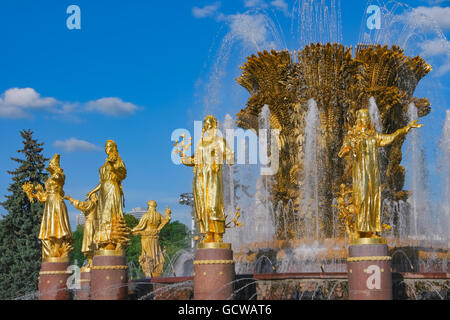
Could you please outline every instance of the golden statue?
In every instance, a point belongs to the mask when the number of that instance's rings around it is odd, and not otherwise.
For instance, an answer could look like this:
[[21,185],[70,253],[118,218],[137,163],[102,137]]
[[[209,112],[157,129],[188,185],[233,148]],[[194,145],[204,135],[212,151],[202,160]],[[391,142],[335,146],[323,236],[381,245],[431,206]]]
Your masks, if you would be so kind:
[[97,193],[92,193],[88,199],[84,202],[71,198],[68,194],[64,198],[67,200],[77,209],[83,212],[86,217],[84,226],[84,230],[81,250],[87,259],[88,262],[86,266],[81,269],[84,271],[89,271],[92,266],[92,261],[94,253],[96,249],[96,244],[94,241],[95,230],[97,230],[97,210],[98,198]]
[[338,210],[338,215],[339,219],[345,227],[346,233],[351,241],[358,237],[357,232],[355,232],[355,220],[354,216],[355,212],[353,203],[353,199],[351,195],[352,191],[347,189],[345,184],[341,184],[339,191],[336,205],[334,205]]
[[164,263],[164,255],[159,243],[159,234],[162,229],[171,219],[171,211],[168,206],[165,210],[165,218],[160,213],[156,211],[157,203],[153,200],[148,202],[148,211],[144,214],[139,223],[136,227],[131,230],[132,234],[141,235],[141,240],[142,252],[139,261],[147,278],[153,277],[157,277],[162,274]]
[[64,194],[63,188],[65,183],[65,176],[60,166],[60,155],[56,154],[49,162],[47,170],[51,176],[45,181],[45,189],[39,184],[35,187],[30,183],[25,183],[22,187],[30,202],[34,202],[34,198],[45,204],[40,231],[39,238],[42,242],[42,257],[44,262],[50,258],[67,258],[72,249],[72,235],[66,205],[63,198]]
[[357,117],[355,125],[351,128],[344,139],[343,145],[339,155],[341,158],[349,152],[352,160],[352,172],[353,186],[352,199],[355,215],[355,228],[359,238],[367,238],[378,237],[382,229],[380,218],[381,200],[381,187],[379,157],[378,148],[390,145],[399,137],[408,133],[411,128],[419,128],[424,126],[414,121],[407,126],[398,130],[392,134],[383,134],[375,131],[373,127],[368,109],[361,109],[357,111]]
[[124,196],[122,186],[122,181],[126,178],[127,172],[125,165],[119,154],[116,143],[112,140],[108,140],[105,145],[105,151],[108,157],[103,165],[99,170],[100,180],[100,184],[86,195],[90,199],[93,193],[98,193],[97,216],[97,229],[95,232],[94,240],[99,250],[115,250],[119,252],[125,247],[129,240],[129,230],[126,226],[123,216],[123,203]]
[[195,217],[198,227],[198,232],[204,235],[203,243],[215,242],[222,243],[226,227],[225,223],[226,217],[224,210],[223,195],[222,165],[223,167],[224,158],[229,166],[234,164],[234,152],[226,145],[226,140],[217,134],[217,120],[213,115],[209,115],[204,119],[201,140],[199,141],[193,156],[189,157],[185,154],[186,149],[184,140],[181,144],[175,143],[180,149],[176,152],[180,153],[181,162],[185,165],[194,167],[193,189],[195,209]]
[[[420,57],[408,57],[399,46],[368,45],[346,46],[336,43],[312,43],[301,48],[295,53],[285,50],[281,51],[259,52],[249,56],[241,68],[242,74],[236,81],[249,92],[250,96],[245,107],[241,109],[237,115],[237,126],[243,129],[260,130],[258,116],[266,104],[270,110],[270,127],[279,131],[279,169],[272,178],[270,197],[274,208],[281,202],[286,209],[293,204],[289,214],[278,217],[277,239],[284,239],[287,229],[288,239],[298,237],[296,211],[302,219],[308,213],[303,210],[303,197],[300,193],[305,187],[306,133],[306,123],[309,107],[308,100],[314,97],[320,117],[318,142],[320,149],[319,158],[321,170],[330,174],[320,175],[318,191],[319,197],[318,205],[320,213],[319,223],[322,228],[319,237],[326,238],[343,235],[342,229],[336,236],[334,228],[332,208],[333,200],[338,198],[339,186],[343,181],[351,181],[351,171],[345,170],[346,162],[338,160],[336,146],[340,147],[348,128],[349,118],[354,116],[359,108],[373,97],[378,105],[383,126],[393,132],[407,125],[404,115],[406,104],[415,103],[420,118],[428,115],[431,111],[430,102],[425,98],[415,97],[414,92],[421,79],[431,71],[431,67]],[[389,178],[383,181],[383,189],[391,201],[406,201],[409,193],[403,190],[405,178],[405,170],[401,164],[403,139],[398,139],[384,151],[386,156],[380,157],[380,164],[389,174]],[[388,212],[395,221],[398,217],[398,212]]]

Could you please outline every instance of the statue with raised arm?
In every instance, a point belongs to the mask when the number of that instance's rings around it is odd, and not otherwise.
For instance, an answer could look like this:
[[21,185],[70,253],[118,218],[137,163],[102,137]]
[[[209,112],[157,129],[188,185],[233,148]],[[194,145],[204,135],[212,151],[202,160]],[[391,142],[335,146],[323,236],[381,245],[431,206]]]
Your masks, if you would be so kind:
[[157,277],[161,275],[163,271],[164,261],[164,255],[159,242],[159,234],[162,229],[171,219],[171,211],[168,206],[165,210],[165,216],[156,211],[157,203],[152,200],[148,202],[148,210],[142,217],[138,225],[131,230],[132,234],[141,235],[141,242],[142,252],[139,258],[139,261],[146,277]]
[[234,164],[234,153],[227,145],[226,140],[217,133],[218,128],[216,119],[212,114],[204,118],[201,138],[197,145],[193,156],[186,156],[186,150],[184,140],[180,145],[177,141],[176,146],[180,149],[176,152],[180,153],[181,162],[185,165],[194,167],[193,189],[195,209],[195,217],[198,227],[198,232],[204,235],[203,243],[215,242],[219,243],[223,242],[223,236],[226,226],[225,222],[226,218],[223,201],[223,191],[222,168],[225,159],[228,165]]
[[352,193],[352,201],[355,218],[354,228],[358,238],[374,238],[379,237],[382,230],[380,218],[381,202],[381,186],[379,156],[378,149],[391,144],[399,137],[408,133],[410,129],[424,126],[414,121],[407,126],[398,130],[392,134],[383,134],[374,130],[368,109],[361,109],[357,111],[357,117],[355,125],[350,129],[345,138],[339,156],[340,157],[350,153],[352,164],[352,178],[353,182]]
[[92,266],[92,260],[96,249],[96,245],[94,239],[95,231],[97,228],[97,208],[98,198],[97,193],[92,193],[89,198],[84,201],[85,202],[71,198],[68,194],[64,198],[69,201],[75,208],[83,212],[86,218],[85,220],[83,236],[81,252],[84,254],[87,260],[87,265],[82,268],[82,271],[89,271]]
[[63,198],[64,194],[63,188],[65,183],[65,177],[63,170],[60,166],[60,155],[56,154],[49,162],[47,170],[50,175],[45,184],[45,188],[41,185],[34,186],[30,183],[23,184],[22,188],[31,202],[36,198],[40,202],[45,203],[39,235],[39,238],[42,242],[42,257],[44,262],[52,258],[67,258],[72,249],[72,234],[66,205]]
[[97,229],[95,232],[94,241],[97,245],[97,249],[121,251],[128,244],[130,231],[126,226],[123,216],[123,203],[124,196],[122,186],[122,181],[127,177],[127,171],[124,163],[119,154],[116,143],[112,140],[108,140],[105,145],[105,151],[108,157],[103,165],[99,170],[100,182],[98,186],[88,193],[87,197],[90,198],[93,193],[98,193],[97,216]]

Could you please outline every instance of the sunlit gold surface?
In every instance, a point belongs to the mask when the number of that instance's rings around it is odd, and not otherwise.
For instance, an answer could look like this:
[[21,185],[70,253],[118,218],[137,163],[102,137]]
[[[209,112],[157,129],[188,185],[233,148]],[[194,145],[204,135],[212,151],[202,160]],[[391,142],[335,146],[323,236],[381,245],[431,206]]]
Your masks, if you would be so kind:
[[39,235],[42,242],[42,257],[44,261],[50,258],[62,258],[67,257],[72,249],[72,235],[66,206],[63,199],[64,195],[63,189],[65,182],[65,176],[60,166],[60,156],[57,153],[49,162],[47,170],[51,176],[45,181],[45,188],[41,185],[34,186],[29,183],[24,184],[22,188],[27,195],[28,199],[33,202],[35,197],[40,202],[45,203]]
[[376,244],[386,244],[386,239],[382,238],[377,238],[374,237],[370,238],[360,238],[354,239],[351,241],[351,245]]
[[[306,115],[308,110],[307,101],[312,98],[316,100],[320,115],[320,128],[319,141],[321,152],[318,159],[320,172],[325,173],[319,177],[319,192],[322,196],[319,205],[323,218],[319,223],[324,237],[334,236],[332,203],[338,196],[341,183],[351,186],[352,176],[351,164],[336,157],[342,145],[344,136],[355,123],[357,109],[369,106],[369,97],[374,97],[380,112],[384,133],[392,133],[407,125],[405,116],[409,102],[414,102],[418,109],[419,117],[427,116],[431,110],[429,101],[425,98],[417,98],[413,96],[417,84],[431,69],[421,57],[408,58],[398,46],[358,46],[353,57],[352,48],[337,44],[312,44],[299,51],[295,62],[289,51],[266,51],[250,56],[242,68],[242,75],[236,80],[251,93],[246,108],[237,113],[237,121],[240,128],[258,130],[258,117],[264,105],[268,105],[270,109],[270,124],[273,129],[279,129],[279,170],[273,179],[272,198],[275,207],[280,200],[286,205],[291,200],[294,204],[295,211],[303,215],[309,215],[301,205],[304,172]],[[385,151],[385,155],[380,159],[382,166],[387,174],[382,176],[383,189],[389,200],[406,200],[408,195],[407,191],[402,190],[405,178],[405,169],[401,166],[403,137],[399,137]],[[278,238],[283,239],[285,235],[284,230],[293,231],[286,237],[291,238],[295,237],[295,217],[286,215],[286,222],[284,215],[278,222]],[[344,236],[345,229],[343,226],[338,232],[338,236]]]
[[121,251],[129,242],[130,231],[127,227],[123,215],[124,195],[122,185],[122,181],[127,177],[127,171],[124,163],[119,154],[116,143],[112,140],[108,140],[105,145],[105,151],[108,157],[103,165],[99,170],[100,182],[98,186],[88,193],[88,199],[94,193],[98,193],[97,216],[97,220],[94,241],[98,249],[115,250]]
[[67,256],[63,257],[47,257],[43,259],[43,262],[56,262],[60,263],[65,262],[69,262],[69,257]]
[[99,249],[101,250],[96,250],[94,253],[95,256],[122,256],[126,253],[122,250],[111,250]]
[[420,128],[421,126],[415,121],[403,128],[399,129],[394,134],[383,134],[374,130],[368,109],[358,109],[355,125],[350,129],[345,137],[341,150],[338,155],[341,158],[349,153],[351,159],[353,191],[352,192],[352,202],[355,219],[353,227],[360,238],[367,238],[375,237],[381,233],[382,229],[380,217],[381,211],[381,185],[379,155],[379,148],[391,145],[398,137],[406,135],[411,128]]
[[[181,162],[185,165],[194,167],[193,189],[195,208],[195,217],[198,228],[198,232],[204,235],[202,242],[222,242],[226,227],[225,222],[226,218],[224,210],[223,197],[222,167],[225,160],[231,166],[234,162],[234,153],[227,145],[226,140],[217,134],[217,121],[214,116],[210,115],[204,119],[201,139],[198,143],[195,151],[194,156],[188,157],[184,148],[179,150]],[[183,141],[179,146],[186,145]]]
[[171,211],[168,206],[165,210],[165,216],[156,211],[157,205],[155,201],[148,201],[148,210],[142,217],[138,225],[132,229],[131,233],[141,235],[141,242],[142,252],[139,259],[142,269],[147,277],[157,277],[162,274],[164,263],[164,255],[159,242],[159,234],[161,230],[171,219]]
[[230,243],[226,243],[220,242],[222,243],[214,242],[211,242],[207,243],[199,243],[197,246],[198,249],[227,249],[231,250],[231,245]]
[[92,267],[92,261],[94,252],[96,249],[96,245],[94,239],[95,231],[99,228],[96,226],[97,222],[97,208],[98,198],[97,193],[92,193],[89,199],[83,202],[72,198],[68,195],[65,196],[65,199],[70,201],[70,202],[76,209],[81,210],[86,217],[84,228],[82,244],[81,252],[83,252],[88,261],[87,265],[83,267],[83,271],[87,270]]

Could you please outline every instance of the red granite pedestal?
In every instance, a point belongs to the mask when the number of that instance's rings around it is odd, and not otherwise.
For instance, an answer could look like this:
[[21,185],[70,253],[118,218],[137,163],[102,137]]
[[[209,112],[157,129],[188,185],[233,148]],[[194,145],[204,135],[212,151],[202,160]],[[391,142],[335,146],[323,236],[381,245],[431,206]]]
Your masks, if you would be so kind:
[[126,260],[123,252],[119,253],[113,250],[102,250],[97,252],[93,259],[93,265],[91,269],[91,287],[90,296],[91,300],[126,300],[128,297],[128,277],[127,279],[128,268],[126,265]]
[[230,244],[220,243],[208,243],[204,244],[199,244],[195,257],[194,264],[194,300],[225,300],[233,298],[233,293],[235,274],[233,256]]
[[69,262],[68,258],[49,258],[43,261],[39,277],[39,300],[70,300],[70,292],[67,288],[67,280],[72,272],[66,270],[69,266]]
[[77,300],[90,300],[90,290],[91,274],[90,272],[82,271],[80,274],[80,288],[77,292]]
[[378,238],[374,239],[369,238],[365,239],[356,239],[349,248],[349,257],[347,260],[348,280],[349,294],[349,300],[392,300],[392,286],[391,263],[391,258],[388,254],[388,248],[384,240]]

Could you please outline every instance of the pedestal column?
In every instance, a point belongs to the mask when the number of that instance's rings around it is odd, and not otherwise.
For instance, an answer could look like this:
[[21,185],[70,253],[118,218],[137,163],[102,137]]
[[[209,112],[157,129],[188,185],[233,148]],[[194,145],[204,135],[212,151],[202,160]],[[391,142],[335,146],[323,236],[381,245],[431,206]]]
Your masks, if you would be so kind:
[[233,253],[231,249],[231,244],[223,243],[207,243],[203,244],[199,244],[196,253],[194,263],[194,300],[223,300],[232,299],[235,275],[233,256]]
[[391,264],[391,258],[388,254],[388,248],[384,239],[376,238],[362,238],[352,242],[349,248],[349,256],[347,260],[349,295],[349,300],[392,300],[392,287]]
[[66,270],[69,266],[69,261],[68,256],[64,258],[48,258],[42,262],[41,269],[39,276],[39,300],[70,300],[70,292],[67,288],[67,280],[72,273],[72,272]]
[[91,300],[126,300],[128,297],[128,284],[126,260],[125,257],[124,252],[117,252],[113,250],[101,250],[96,252],[93,259],[93,265],[91,269]]
[[91,279],[91,275],[90,271],[81,271],[80,276],[80,288],[77,292],[77,300],[90,300],[90,293]]

